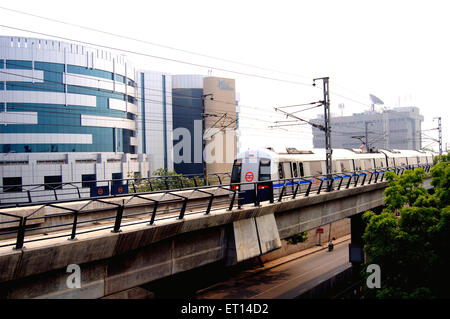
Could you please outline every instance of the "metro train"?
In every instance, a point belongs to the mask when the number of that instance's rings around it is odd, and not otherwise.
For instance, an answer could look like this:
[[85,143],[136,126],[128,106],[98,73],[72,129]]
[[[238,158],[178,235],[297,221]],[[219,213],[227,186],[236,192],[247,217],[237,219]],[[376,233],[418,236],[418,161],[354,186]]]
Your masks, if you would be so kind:
[[[298,150],[294,148],[289,148],[285,150],[271,148],[263,149],[252,149],[244,151],[238,154],[234,161],[231,176],[231,183],[232,189],[241,191],[241,203],[253,202],[255,184],[232,185],[236,183],[249,183],[269,181],[275,195],[279,193],[285,179],[295,179],[301,184],[310,182],[299,180],[304,177],[317,181],[326,174],[325,149]],[[429,167],[433,165],[434,156],[433,152],[408,150],[380,150],[370,153],[363,152],[359,149],[332,149],[332,173],[354,176],[355,173],[363,171],[385,171],[389,169],[420,167]],[[264,183],[257,184],[264,185]]]

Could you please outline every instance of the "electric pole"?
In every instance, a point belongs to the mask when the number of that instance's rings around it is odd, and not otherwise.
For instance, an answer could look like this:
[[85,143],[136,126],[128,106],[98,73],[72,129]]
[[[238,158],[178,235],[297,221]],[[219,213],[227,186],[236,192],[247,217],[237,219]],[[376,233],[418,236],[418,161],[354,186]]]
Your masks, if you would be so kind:
[[202,102],[202,165],[203,177],[207,180],[206,160],[205,153],[205,148],[206,144],[205,137],[206,116],[207,116],[205,112],[205,99],[207,96],[211,96],[211,100],[213,100],[213,94],[209,93],[211,94],[204,94],[201,96]]
[[329,77],[319,78],[313,79],[313,86],[315,86],[315,80],[323,80],[323,92],[324,98],[323,102],[324,108],[324,122],[325,140],[326,158],[327,192],[331,192],[332,182],[332,154],[331,143],[330,120],[330,108],[329,87]]
[[433,118],[433,120],[436,119],[438,119],[438,128],[439,136],[438,134],[439,151],[439,155],[442,155],[442,132],[441,121],[441,117],[436,117],[438,118]]
[[368,124],[369,124],[373,123],[369,121],[365,121],[365,140],[366,152],[369,153],[370,151],[368,135]]

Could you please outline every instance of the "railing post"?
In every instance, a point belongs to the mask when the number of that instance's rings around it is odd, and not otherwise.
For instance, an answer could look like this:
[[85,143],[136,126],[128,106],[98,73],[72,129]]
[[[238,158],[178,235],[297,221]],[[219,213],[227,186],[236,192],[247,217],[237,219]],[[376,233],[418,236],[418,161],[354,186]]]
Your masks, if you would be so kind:
[[208,215],[210,212],[212,205],[214,197],[214,196],[215,195],[211,194],[209,202],[207,208],[205,215]]
[[342,186],[343,178],[344,177],[341,177],[340,180],[337,190],[340,190],[341,184]]
[[365,182],[367,175],[366,173],[362,173],[364,174],[362,182],[360,186],[363,186]]
[[272,181],[269,187],[269,203],[274,203],[274,192],[273,183]]
[[354,187],[357,187],[357,184],[360,176],[358,172],[355,182]]
[[169,190],[168,182],[167,181],[167,177],[164,177],[165,187],[166,185],[166,190]]
[[292,199],[295,199],[300,185],[300,183],[298,182],[295,188]]
[[123,218],[124,205],[120,205],[119,207],[118,205],[117,211],[114,228],[114,229],[110,232],[115,233],[121,232],[120,228],[121,224],[122,216]]
[[148,182],[149,180],[150,191],[153,191],[153,188],[151,180],[149,177]]
[[254,185],[254,206],[259,206],[258,192],[257,188],[258,188],[257,182],[255,182]]
[[77,223],[78,213],[80,211],[75,211],[74,213],[74,217],[71,236],[69,239],[70,240],[75,240],[76,234]]
[[27,190],[28,200],[30,204],[32,202],[30,190]]
[[309,196],[310,191],[312,186],[312,182],[310,180],[309,183],[306,193],[305,191],[305,197]]
[[21,249],[23,248],[25,233],[26,217],[20,217],[19,224],[19,228],[17,234],[17,236],[16,245],[14,249],[16,250]]
[[233,193],[232,197],[228,211],[231,211],[233,207],[237,191],[235,190]]
[[286,186],[286,184],[287,183],[283,182],[283,186],[278,199],[278,202],[281,202],[282,200],[282,196],[284,195],[284,191]]
[[317,194],[320,194],[321,189],[323,185],[323,180],[322,178],[318,189]]
[[150,222],[149,221],[149,225],[153,225],[155,220],[157,210],[158,206],[158,203],[160,202],[156,201],[154,202],[154,206]]
[[350,176],[347,183],[346,188],[347,190],[349,188],[352,178],[352,176]]
[[180,183],[182,190],[184,187],[184,183],[183,185],[182,177],[179,177]]
[[370,177],[368,183],[369,184],[371,184],[372,178],[374,174],[375,173],[369,172],[370,173]]
[[180,220],[184,218],[184,216],[188,200],[188,198],[185,198],[183,202],[183,203],[180,213],[179,218]]
[[331,181],[328,187],[328,182],[327,185],[327,192],[331,192],[333,189],[334,178],[331,176]]

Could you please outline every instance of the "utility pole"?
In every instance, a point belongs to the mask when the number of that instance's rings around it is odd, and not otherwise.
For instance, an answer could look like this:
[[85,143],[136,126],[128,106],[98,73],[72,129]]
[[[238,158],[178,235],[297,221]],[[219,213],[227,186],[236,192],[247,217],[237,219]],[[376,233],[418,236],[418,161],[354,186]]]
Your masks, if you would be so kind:
[[442,155],[442,132],[441,121],[441,117],[436,117],[438,118],[433,118],[433,120],[436,119],[438,119],[438,130],[439,134],[438,138],[439,148],[439,155]]
[[202,102],[202,163],[203,177],[207,180],[206,164],[205,151],[206,142],[205,141],[205,128],[206,122],[205,117],[206,119],[205,106],[205,99],[207,96],[211,96],[211,100],[213,100],[213,94],[205,94],[201,96]]
[[327,186],[327,192],[331,192],[332,182],[332,154],[331,143],[330,120],[330,108],[329,87],[329,77],[319,78],[313,79],[313,86],[315,86],[315,80],[323,80],[323,92],[324,98],[323,102],[324,108],[324,124],[325,138],[326,160],[326,164]]
[[369,121],[365,121],[365,140],[366,152],[369,153],[370,151],[368,135],[368,124],[369,124],[373,123]]

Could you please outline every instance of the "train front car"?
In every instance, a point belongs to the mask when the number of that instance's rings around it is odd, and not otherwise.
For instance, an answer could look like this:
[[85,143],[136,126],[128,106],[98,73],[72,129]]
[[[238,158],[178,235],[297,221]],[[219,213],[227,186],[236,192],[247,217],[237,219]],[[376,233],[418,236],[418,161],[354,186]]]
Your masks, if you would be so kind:
[[[272,180],[275,179],[273,168],[277,166],[276,153],[270,151],[265,149],[258,149],[245,151],[238,154],[234,162],[231,177],[231,189],[239,192],[239,204],[255,203],[255,199],[260,202],[270,200],[273,195],[273,184]],[[254,194],[258,194],[256,199]]]

